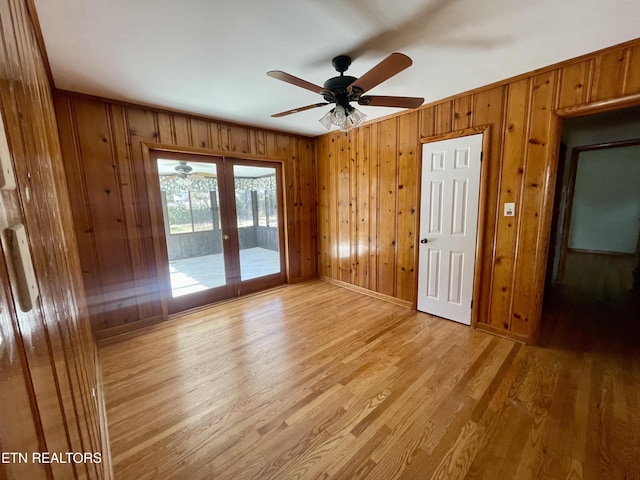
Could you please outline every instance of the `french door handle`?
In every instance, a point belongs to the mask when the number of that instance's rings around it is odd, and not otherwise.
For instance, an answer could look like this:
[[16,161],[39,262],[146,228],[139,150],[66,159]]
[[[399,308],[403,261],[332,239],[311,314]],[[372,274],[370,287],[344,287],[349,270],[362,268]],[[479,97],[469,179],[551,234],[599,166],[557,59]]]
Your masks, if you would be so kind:
[[426,238],[424,238],[419,241],[421,242],[419,243],[424,244],[428,243],[428,239]]

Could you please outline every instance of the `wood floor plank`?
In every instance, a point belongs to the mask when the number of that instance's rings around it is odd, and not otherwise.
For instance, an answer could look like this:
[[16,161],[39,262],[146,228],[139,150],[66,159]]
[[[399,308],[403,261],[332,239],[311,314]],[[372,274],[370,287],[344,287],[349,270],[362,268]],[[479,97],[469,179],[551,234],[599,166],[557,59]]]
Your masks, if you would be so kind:
[[598,284],[607,299],[598,311],[582,302],[569,307],[560,300],[577,293],[565,291],[546,308],[542,347],[526,346],[320,281],[309,281],[181,315],[166,322],[102,341],[100,351],[115,476],[118,480],[165,479],[375,479],[540,479],[639,478],[640,418],[637,407],[640,396],[640,344],[634,341],[634,323],[628,318],[623,322],[626,335],[617,336],[602,324],[619,325],[621,313],[610,305],[614,289]]

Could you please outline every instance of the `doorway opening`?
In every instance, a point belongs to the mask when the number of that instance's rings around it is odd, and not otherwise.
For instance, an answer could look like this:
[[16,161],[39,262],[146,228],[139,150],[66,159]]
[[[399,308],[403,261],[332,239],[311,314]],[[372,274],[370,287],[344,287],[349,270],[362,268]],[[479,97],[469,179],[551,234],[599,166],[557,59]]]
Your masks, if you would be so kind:
[[281,202],[282,194],[281,165],[276,162],[262,162],[203,155],[153,151],[150,155],[152,168],[156,170],[155,183],[158,189],[158,200],[154,202],[157,219],[162,220],[158,230],[163,235],[161,257],[165,296],[171,313],[282,284],[286,279],[283,245],[284,239]]
[[638,278],[640,274],[640,155],[640,107],[619,110],[564,119],[558,169],[543,308],[543,317],[540,344],[548,343],[554,330],[563,330],[565,335],[553,335],[554,339],[565,338],[610,339],[621,331],[636,334],[639,330],[632,319],[638,316]]

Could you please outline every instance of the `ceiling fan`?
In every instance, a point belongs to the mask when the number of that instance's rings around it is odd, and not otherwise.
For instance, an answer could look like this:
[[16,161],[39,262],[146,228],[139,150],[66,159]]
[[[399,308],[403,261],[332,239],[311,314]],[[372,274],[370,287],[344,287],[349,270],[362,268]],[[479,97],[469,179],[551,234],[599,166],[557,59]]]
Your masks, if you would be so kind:
[[330,78],[321,86],[309,82],[279,70],[267,71],[268,76],[320,94],[326,101],[289,110],[271,115],[273,117],[280,117],[335,103],[336,106],[319,120],[329,130],[333,124],[345,131],[358,126],[366,121],[366,115],[351,106],[349,102],[356,102],[360,105],[406,108],[417,108],[424,102],[424,98],[391,96],[364,95],[366,92],[412,65],[412,60],[406,55],[399,53],[393,53],[358,78],[343,74],[351,64],[351,57],[343,54],[332,59],[333,66],[340,75]]

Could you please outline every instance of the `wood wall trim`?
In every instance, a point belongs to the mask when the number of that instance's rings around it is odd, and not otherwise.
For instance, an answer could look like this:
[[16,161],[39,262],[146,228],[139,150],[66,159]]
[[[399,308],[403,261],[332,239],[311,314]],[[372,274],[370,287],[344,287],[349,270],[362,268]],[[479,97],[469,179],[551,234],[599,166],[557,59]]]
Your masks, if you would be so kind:
[[487,135],[490,129],[490,125],[481,125],[444,133],[436,135],[425,136],[421,136],[419,140],[421,144],[430,143],[438,141],[446,140],[468,136],[482,133],[483,135]]
[[202,148],[185,146],[181,146],[148,142],[142,142],[143,154],[148,155],[149,150],[163,151],[165,152],[190,154],[208,156],[215,156],[224,158],[246,160],[272,162],[276,162],[283,163],[284,159],[280,157],[265,155],[257,155],[248,153],[244,153],[241,155],[227,151],[218,149]]
[[640,93],[619,97],[595,101],[584,104],[563,108],[556,109],[554,113],[560,117],[572,117],[588,115],[626,108],[633,107],[640,105]]
[[488,221],[488,195],[490,188],[489,181],[488,160],[491,156],[490,148],[491,144],[491,133],[490,126],[483,126],[483,145],[480,186],[479,199],[479,208],[477,225],[476,256],[475,265],[471,326],[476,329],[480,316],[482,299],[486,296],[482,289],[487,287],[481,282],[484,275],[483,257],[484,259],[488,249],[483,240],[486,236],[486,228]]

